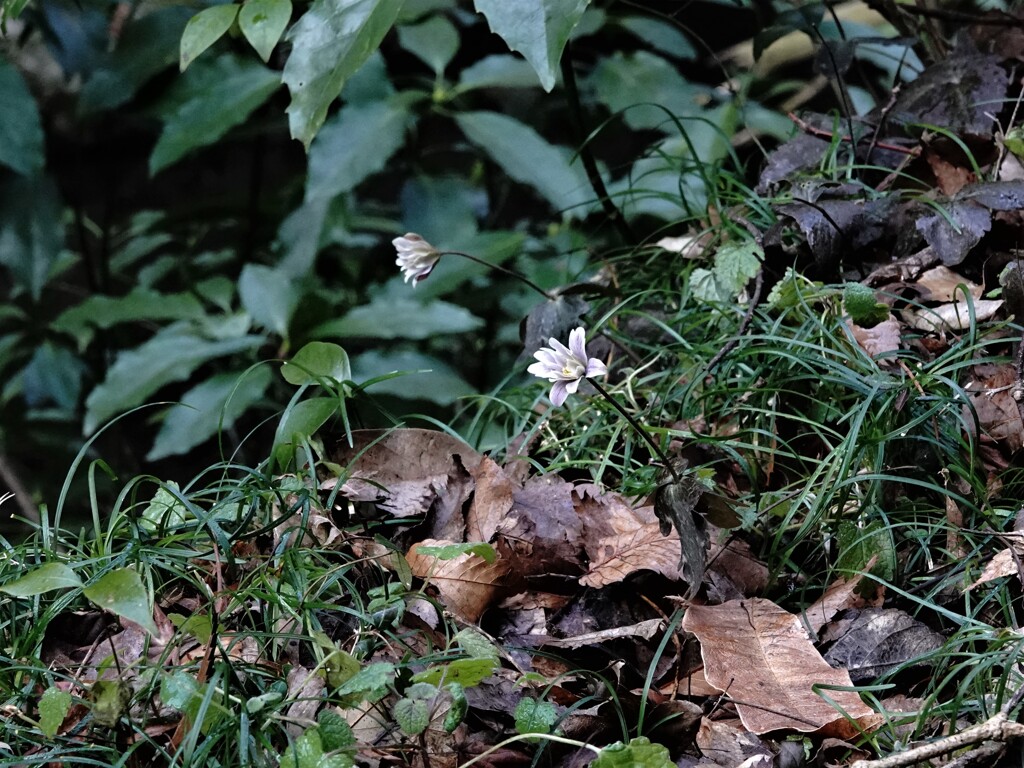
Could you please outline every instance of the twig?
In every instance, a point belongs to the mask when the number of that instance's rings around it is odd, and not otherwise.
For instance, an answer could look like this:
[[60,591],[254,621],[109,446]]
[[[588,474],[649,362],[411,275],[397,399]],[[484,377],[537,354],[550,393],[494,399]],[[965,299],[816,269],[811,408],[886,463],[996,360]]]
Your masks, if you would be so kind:
[[977,744],[989,741],[1005,743],[1015,739],[1024,737],[1024,725],[1010,720],[1007,713],[1002,711],[986,721],[955,734],[878,760],[863,760],[854,762],[850,768],[901,768],[912,765]]
[[[790,112],[788,116],[791,121],[806,134],[823,138],[832,139],[836,137],[834,132],[819,128],[812,125],[799,117],[794,113]],[[920,146],[908,147],[880,142],[876,142],[872,146],[878,148],[913,156],[917,156],[921,152]],[[852,135],[839,135],[839,140],[845,142],[854,142]]]
[[629,225],[611,198],[601,176],[589,144],[582,116],[582,107],[576,81],[571,52],[571,43],[567,41],[560,63],[564,86],[569,105],[569,110],[579,148],[578,152],[591,186],[607,216],[626,243],[636,243],[636,238]]

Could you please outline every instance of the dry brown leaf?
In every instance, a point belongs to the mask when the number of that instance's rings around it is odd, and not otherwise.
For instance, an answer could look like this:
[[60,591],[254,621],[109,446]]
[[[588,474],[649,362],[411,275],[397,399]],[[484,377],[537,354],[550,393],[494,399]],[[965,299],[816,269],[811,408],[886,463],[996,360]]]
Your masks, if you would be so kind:
[[[980,585],[1002,577],[1014,575],[1021,576],[1020,566],[1022,549],[1024,551],[1024,541],[1015,542],[1017,551],[1016,555],[1013,547],[1008,547],[996,553],[983,569],[982,574],[972,583],[964,588],[964,592],[970,591]],[[1013,533],[1006,536],[1020,540],[1021,534]]]
[[928,270],[922,274],[913,284],[921,294],[920,300],[931,302],[949,302],[963,300],[963,291],[959,289],[961,285],[965,286],[973,299],[980,299],[983,291],[982,287],[958,274],[944,265],[940,265]]
[[[965,300],[943,304],[933,308],[923,308],[903,311],[903,318],[906,323],[915,329],[931,332],[950,330],[964,330],[970,326],[971,314]],[[978,299],[972,302],[976,322],[982,322],[991,319],[1002,306],[1003,300]]]
[[638,570],[652,570],[672,579],[680,580],[678,540],[662,534],[652,506],[633,508],[618,494],[593,495],[590,489],[576,490],[576,510],[583,525],[583,545],[590,561],[588,572],[578,580],[585,586],[600,587],[620,581]]
[[970,169],[950,162],[935,152],[929,151],[924,153],[926,159],[933,172],[938,189],[946,196],[953,196],[965,186],[976,181],[976,176]]
[[287,675],[287,700],[291,702],[286,713],[285,727],[291,737],[298,738],[304,731],[304,722],[315,721],[317,711],[325,700],[326,684],[323,675],[299,665],[293,665]]
[[619,627],[587,633],[571,637],[557,638],[546,636],[536,637],[536,645],[565,648],[576,648],[584,646],[596,645],[600,643],[625,637],[637,637],[647,640],[654,636],[664,628],[664,620],[660,618],[642,621],[632,625]]
[[894,318],[890,318],[871,328],[865,328],[848,321],[848,325],[856,341],[867,354],[872,358],[901,349],[901,328],[899,322]]
[[737,768],[742,765],[758,766],[756,768],[769,768],[772,764],[772,753],[759,738],[743,729],[738,720],[711,720],[705,716],[702,720],[696,736],[696,741],[703,755],[712,760],[717,764],[729,768]]
[[573,486],[554,474],[529,478],[521,489],[515,491],[512,506],[496,530],[503,544],[498,549],[508,550],[510,563],[517,578],[541,574],[578,574],[582,568],[580,561],[582,524],[573,507]]
[[515,485],[502,468],[488,457],[484,457],[473,472],[475,487],[473,498],[466,519],[466,535],[469,540],[489,542],[512,507]]
[[660,692],[666,695],[681,695],[691,697],[721,697],[722,691],[709,684],[705,677],[703,667],[694,671],[689,676],[679,679],[678,684],[674,681],[661,687]]
[[851,608],[857,608],[866,606],[866,601],[856,593],[866,574],[873,568],[877,561],[877,555],[873,555],[865,565],[862,573],[856,574],[849,578],[842,578],[838,579],[828,586],[822,596],[803,612],[802,617],[805,625],[813,635],[817,636],[821,629],[841,611]]
[[708,569],[712,573],[717,573],[727,577],[743,597],[753,597],[766,589],[769,581],[769,571],[766,564],[755,557],[749,545],[744,541],[737,539],[728,540],[724,546],[717,541],[728,533],[712,527]]
[[[1016,382],[1016,374],[1011,364],[998,365],[990,364],[975,365],[975,380],[964,387],[971,392],[970,400],[979,421],[981,430],[997,441],[1004,443],[1007,450],[1014,453],[1024,445],[1024,426],[1017,403],[1013,399],[1008,388]],[[966,406],[963,415],[968,424],[973,422],[973,416]]]
[[451,560],[442,560],[434,556],[421,554],[417,551],[420,546],[439,547],[454,544],[447,540],[426,539],[412,546],[405,556],[414,576],[425,580],[436,587],[442,601],[451,612],[464,621],[475,624],[485,611],[504,590],[509,572],[509,564],[500,558],[489,564],[482,557],[472,554],[462,554]]
[[350,475],[344,483],[341,492],[345,497],[357,501],[370,501],[389,514],[403,517],[424,516],[441,494],[447,502],[449,508],[437,510],[438,516],[446,523],[468,495],[469,489],[457,490],[448,486],[457,482],[461,471],[473,472],[484,457],[464,442],[445,433],[422,429],[403,428],[389,431],[377,430],[358,430],[353,432],[353,447],[342,443],[331,460],[349,468]]
[[[776,730],[817,731],[823,736],[851,737],[858,730],[814,689],[815,685],[850,687],[852,683],[846,671],[830,667],[814,647],[799,617],[789,613],[769,600],[753,599],[730,602],[715,606],[690,606],[681,626],[698,637],[707,681],[734,699],[743,724],[752,732],[761,734]],[[825,694],[862,728],[869,729],[880,723],[880,717],[862,702],[856,693],[829,689]]]

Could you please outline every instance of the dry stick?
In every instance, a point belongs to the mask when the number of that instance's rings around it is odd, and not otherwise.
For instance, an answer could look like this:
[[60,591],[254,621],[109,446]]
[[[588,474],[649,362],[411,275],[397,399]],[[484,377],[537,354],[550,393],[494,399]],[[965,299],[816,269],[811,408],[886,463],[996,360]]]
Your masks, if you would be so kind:
[[626,243],[636,243],[636,238],[630,227],[610,196],[604,183],[589,145],[583,121],[581,103],[572,62],[571,43],[567,41],[560,63],[564,86],[569,104],[569,109],[579,148],[579,155],[592,188],[608,217]]
[[1024,725],[1010,720],[1007,712],[1000,712],[987,721],[968,728],[956,734],[877,760],[863,760],[854,762],[849,768],[903,768],[973,745],[989,741],[1008,742],[1015,739],[1024,737]]
[[1024,419],[1024,332],[1022,332],[1022,336],[1018,343],[1017,350],[1014,359],[1014,367],[1016,374],[1016,380],[1011,390],[1012,397],[1016,403],[1017,407],[1023,421]]

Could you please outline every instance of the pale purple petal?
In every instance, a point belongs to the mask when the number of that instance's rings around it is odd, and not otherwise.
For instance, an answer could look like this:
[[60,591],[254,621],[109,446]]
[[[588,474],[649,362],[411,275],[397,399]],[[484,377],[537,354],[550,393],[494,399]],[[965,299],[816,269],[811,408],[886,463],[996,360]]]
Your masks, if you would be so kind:
[[555,382],[551,388],[550,399],[553,405],[557,407],[562,405],[568,397],[566,382],[561,380]]
[[534,357],[541,362],[547,364],[549,367],[561,369],[562,365],[562,358],[553,351],[546,348],[542,348],[534,353]]
[[537,362],[530,365],[527,369],[528,372],[538,377],[547,378],[549,375],[549,366],[543,362]]
[[579,386],[581,379],[577,378],[566,382],[566,389],[569,394],[575,394]]
[[550,337],[549,342],[550,347],[554,350],[554,352],[562,356],[562,358],[567,358],[572,355],[571,350],[562,344],[556,339]]
[[590,358],[587,362],[586,377],[606,376],[608,372],[605,363],[596,358]]
[[571,331],[569,337],[569,348],[573,356],[582,363],[587,360],[585,345],[585,332],[582,327],[578,327]]

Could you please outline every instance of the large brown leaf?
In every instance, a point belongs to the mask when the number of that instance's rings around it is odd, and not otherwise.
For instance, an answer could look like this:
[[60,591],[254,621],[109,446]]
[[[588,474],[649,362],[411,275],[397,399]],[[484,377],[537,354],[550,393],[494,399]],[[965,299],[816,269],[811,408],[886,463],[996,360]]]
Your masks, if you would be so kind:
[[582,524],[574,510],[572,485],[556,475],[544,475],[529,478],[523,487],[514,492],[512,505],[498,527],[497,532],[515,564],[516,576],[523,577],[542,574],[578,574],[581,569],[580,559]]
[[484,457],[474,471],[475,489],[470,507],[466,516],[466,534],[469,540],[489,542],[512,507],[516,486],[501,467],[488,457]]
[[871,729],[882,719],[861,701],[857,693],[830,689],[818,694],[813,686],[852,686],[849,673],[829,666],[811,643],[799,617],[788,613],[768,599],[735,600],[715,606],[690,606],[681,626],[699,638],[706,680],[733,698],[744,727],[760,735],[774,730],[819,731],[823,736],[852,737],[858,729],[822,696],[827,696],[863,729]]

